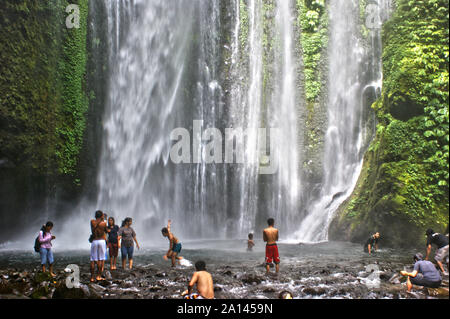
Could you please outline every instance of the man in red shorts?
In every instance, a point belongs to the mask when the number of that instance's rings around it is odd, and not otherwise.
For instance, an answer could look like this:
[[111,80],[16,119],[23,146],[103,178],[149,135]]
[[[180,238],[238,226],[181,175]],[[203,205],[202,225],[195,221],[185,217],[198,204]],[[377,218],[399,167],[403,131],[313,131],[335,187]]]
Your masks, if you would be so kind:
[[278,239],[278,230],[274,226],[274,219],[269,217],[268,222],[269,227],[263,230],[263,238],[266,243],[266,269],[268,274],[270,271],[270,264],[275,263],[276,267],[276,273],[280,272],[279,271],[279,267],[280,259],[278,249],[276,242]]

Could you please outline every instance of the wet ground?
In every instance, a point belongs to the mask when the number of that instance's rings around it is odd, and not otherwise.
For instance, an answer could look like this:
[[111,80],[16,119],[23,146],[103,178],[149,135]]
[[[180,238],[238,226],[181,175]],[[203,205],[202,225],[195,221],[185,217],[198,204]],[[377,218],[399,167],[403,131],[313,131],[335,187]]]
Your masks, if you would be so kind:
[[[412,293],[406,293],[405,279],[397,274],[402,270],[411,270],[414,250],[383,249],[371,256],[362,251],[362,246],[343,242],[331,242],[316,244],[278,244],[281,258],[280,274],[265,275],[264,254],[264,244],[258,243],[253,252],[246,252],[246,241],[224,241],[184,242],[181,254],[185,258],[184,265],[174,269],[161,257],[167,252],[167,247],[156,247],[136,250],[134,270],[121,270],[119,257],[118,270],[110,271],[108,260],[105,273],[107,280],[96,284],[89,283],[89,250],[80,250],[64,252],[54,249],[56,280],[36,279],[39,272],[39,254],[28,251],[0,251],[0,296],[5,298],[22,297],[47,298],[180,298],[180,293],[184,291],[194,270],[193,263],[201,259],[206,262],[208,271],[213,275],[216,298],[229,299],[254,299],[277,298],[281,291],[288,290],[292,292],[295,298],[386,299],[409,298],[448,298],[448,276],[443,277],[443,286],[439,289],[430,290],[417,287]],[[67,274],[64,270],[70,264],[77,264],[80,268],[81,289],[76,290],[64,288]]]

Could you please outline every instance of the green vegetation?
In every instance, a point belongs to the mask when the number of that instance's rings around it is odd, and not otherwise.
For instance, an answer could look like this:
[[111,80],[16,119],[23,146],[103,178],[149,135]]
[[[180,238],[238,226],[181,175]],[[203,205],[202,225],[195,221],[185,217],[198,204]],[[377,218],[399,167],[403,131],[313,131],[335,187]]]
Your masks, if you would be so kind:
[[300,40],[303,53],[305,84],[305,89],[306,101],[311,102],[316,101],[320,94],[322,89],[321,81],[322,77],[319,66],[324,48],[326,48],[328,41],[328,16],[325,4],[325,0],[297,0],[297,8],[299,12],[298,20],[298,24],[301,30]]
[[339,216],[332,227],[333,236],[344,229],[349,232],[349,239],[359,240],[376,228],[384,231],[387,241],[393,244],[400,242],[411,245],[422,241],[424,228],[433,227],[438,231],[443,231],[449,220],[448,156],[449,144],[448,89],[448,65],[449,61],[448,36],[448,2],[444,0],[413,1],[409,0],[398,0],[397,9],[383,29],[383,66],[384,78],[382,96],[373,106],[378,118],[377,135],[366,155],[363,171],[353,195],[341,209]]
[[[69,177],[72,181],[76,180],[79,155],[82,146],[85,127],[85,114],[89,105],[84,88],[86,65],[86,43],[88,0],[60,0],[44,1],[2,0],[0,6],[1,15],[0,22],[0,62],[0,90],[2,94],[0,98],[0,158],[7,158],[20,170],[25,169],[33,176]],[[65,10],[69,3],[78,4],[80,9],[80,28],[68,29],[65,24],[67,14]]]

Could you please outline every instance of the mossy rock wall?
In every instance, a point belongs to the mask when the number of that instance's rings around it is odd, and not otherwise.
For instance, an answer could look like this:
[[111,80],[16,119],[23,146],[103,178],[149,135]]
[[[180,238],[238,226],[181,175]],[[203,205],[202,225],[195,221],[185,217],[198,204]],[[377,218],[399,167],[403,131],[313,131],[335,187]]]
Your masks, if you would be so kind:
[[449,61],[448,36],[448,2],[443,0],[417,1],[398,0],[396,9],[391,19],[383,26],[383,70],[384,76],[382,96],[372,107],[376,112],[378,122],[376,136],[365,156],[363,169],[356,187],[350,198],[340,207],[329,229],[329,239],[334,240],[347,240],[362,242],[375,231],[380,231],[386,246],[416,246],[424,244],[424,231],[430,227],[439,232],[444,232],[449,221],[448,156],[449,143],[448,94],[448,65]]
[[[80,159],[85,145],[87,118],[89,106],[86,66],[88,61],[87,44],[89,0],[51,0],[47,1],[1,0],[0,5],[0,68],[0,159],[0,175],[3,183],[0,187],[0,222],[7,224],[21,216],[32,216],[49,210],[49,202],[66,202],[76,197],[81,191],[83,172]],[[68,4],[77,4],[79,9],[79,28],[67,28],[66,19],[71,12],[65,12]]]

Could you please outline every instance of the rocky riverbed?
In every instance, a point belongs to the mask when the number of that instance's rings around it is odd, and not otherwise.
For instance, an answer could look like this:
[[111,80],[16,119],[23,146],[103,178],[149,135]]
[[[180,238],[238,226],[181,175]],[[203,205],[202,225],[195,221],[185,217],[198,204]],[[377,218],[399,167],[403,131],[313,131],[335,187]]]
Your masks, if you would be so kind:
[[[227,299],[254,299],[277,298],[281,291],[288,290],[292,292],[295,298],[381,299],[404,299],[448,298],[448,276],[444,277],[442,287],[438,289],[415,288],[410,294],[406,292],[405,279],[398,275],[400,270],[412,268],[412,251],[399,251],[384,249],[370,257],[363,253],[360,246],[348,243],[326,243],[311,245],[280,245],[280,253],[282,260],[280,275],[270,274],[266,276],[263,261],[264,254],[263,246],[259,245],[254,252],[248,253],[241,249],[233,249],[240,241],[233,242],[216,242],[213,249],[206,244],[197,243],[182,251],[182,255],[187,259],[185,266],[178,266],[174,270],[162,258],[163,250],[150,249],[137,252],[135,258],[135,267],[131,270],[119,268],[110,272],[108,262],[105,268],[105,281],[90,284],[89,261],[88,251],[75,251],[63,253],[55,252],[55,271],[57,275],[54,279],[40,271],[38,255],[19,251],[2,251],[0,257],[0,298],[66,298],[119,299],[134,298],[153,299],[180,298],[180,294],[184,291],[194,270],[192,263],[203,258],[207,263],[207,268],[213,275],[216,298]],[[80,270],[80,287],[69,289],[66,285],[66,279],[70,274],[66,267],[70,264],[77,264]]]

